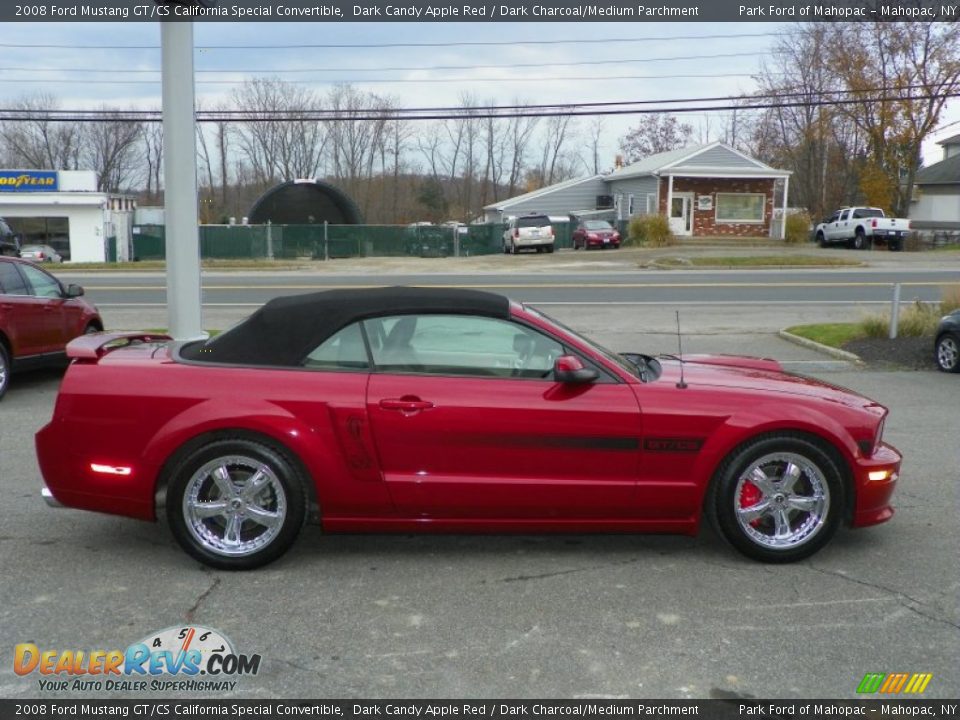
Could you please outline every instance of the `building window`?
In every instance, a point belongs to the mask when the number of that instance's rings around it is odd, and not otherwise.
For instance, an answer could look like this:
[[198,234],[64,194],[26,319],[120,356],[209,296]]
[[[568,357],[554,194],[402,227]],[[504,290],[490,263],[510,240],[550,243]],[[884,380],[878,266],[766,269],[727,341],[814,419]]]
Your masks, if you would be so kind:
[[717,193],[715,217],[717,223],[747,223],[760,224],[764,222],[766,199],[766,195],[762,193]]

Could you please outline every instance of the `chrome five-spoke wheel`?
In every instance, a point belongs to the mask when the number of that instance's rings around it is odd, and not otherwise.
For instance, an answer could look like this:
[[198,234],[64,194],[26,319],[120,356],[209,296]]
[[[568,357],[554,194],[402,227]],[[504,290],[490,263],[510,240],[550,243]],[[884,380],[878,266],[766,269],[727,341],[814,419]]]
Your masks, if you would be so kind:
[[789,562],[809,557],[826,544],[838,527],[844,505],[844,487],[838,463],[843,461],[821,441],[802,434],[780,433],[760,437],[735,449],[721,465],[714,478],[706,502],[707,514],[721,535],[743,554],[755,559],[771,562]]
[[229,556],[245,556],[265,547],[275,539],[283,525],[287,510],[286,494],[274,471],[266,464],[246,456],[229,456],[214,459],[198,469],[189,480],[183,499],[183,514],[187,521],[187,529],[201,545],[213,552]]
[[740,475],[735,492],[737,521],[742,531],[759,545],[772,548],[791,548],[805,543],[823,528],[830,505],[830,493],[822,470],[807,458],[795,453],[772,453],[757,459]]
[[167,511],[174,536],[187,552],[208,565],[224,569],[249,569],[271,562],[289,548],[303,523],[305,508],[303,484],[298,473],[284,454],[271,447],[243,439],[215,441],[194,452],[176,470],[171,480]]

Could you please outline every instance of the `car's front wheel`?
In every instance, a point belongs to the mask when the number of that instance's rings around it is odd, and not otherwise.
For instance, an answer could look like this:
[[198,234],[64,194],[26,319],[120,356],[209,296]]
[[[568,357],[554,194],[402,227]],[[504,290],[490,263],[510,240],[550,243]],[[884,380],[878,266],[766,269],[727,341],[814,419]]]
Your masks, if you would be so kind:
[[938,367],[941,371],[955,373],[960,372],[960,336],[952,333],[946,333],[938,338],[935,347],[935,357]]
[[303,480],[289,460],[276,450],[263,444],[243,439],[213,441],[190,455],[172,474],[167,500],[167,514],[171,529],[177,541],[191,556],[212,567],[231,570],[253,569],[274,561],[290,548],[303,525],[306,505]]
[[707,499],[707,511],[716,528],[735,548],[748,557],[765,562],[791,562],[810,557],[826,544],[839,526],[844,504],[843,484],[835,460],[817,444],[799,435],[779,434],[756,439],[741,446],[719,468]]

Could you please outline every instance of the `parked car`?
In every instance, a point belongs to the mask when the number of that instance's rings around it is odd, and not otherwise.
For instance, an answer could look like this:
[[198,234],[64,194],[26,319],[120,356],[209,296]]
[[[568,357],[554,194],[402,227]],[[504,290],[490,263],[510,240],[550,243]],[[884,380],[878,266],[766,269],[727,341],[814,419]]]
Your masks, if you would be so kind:
[[21,247],[19,255],[23,258],[39,262],[62,263],[63,259],[54,248],[49,245],[28,244]]
[[934,354],[938,367],[942,371],[955,373],[960,372],[960,310],[955,310],[941,319],[935,335]]
[[841,208],[817,227],[815,233],[815,238],[822,248],[834,244],[843,244],[857,250],[869,249],[876,241],[884,242],[891,251],[899,251],[903,249],[903,245],[910,228],[910,220],[903,218],[887,218],[881,208],[859,207]]
[[20,241],[19,237],[10,227],[3,218],[0,218],[0,255],[18,257],[20,256]]
[[888,521],[902,456],[882,439],[886,408],[851,391],[785,372],[774,360],[727,356],[660,356],[611,353],[527,305],[486,292],[433,288],[337,290],[273,299],[233,329],[205,342],[175,342],[147,333],[111,333],[75,339],[52,419],[35,437],[47,502],[147,520],[166,514],[175,538],[191,556],[215,568],[250,569],[275,560],[291,546],[306,518],[318,521],[327,532],[665,532],[695,535],[705,515],[738,550],[759,561],[784,562],[809,557],[826,543],[843,522],[858,528]]
[[619,248],[621,243],[620,233],[608,222],[604,220],[581,220],[577,225],[572,234],[573,247],[574,251],[581,248],[588,249],[592,247],[599,248]]
[[555,245],[555,236],[551,221],[547,215],[536,213],[510,218],[503,234],[503,253],[516,253],[525,248],[533,248],[538,252],[544,252],[553,253]]
[[78,335],[103,330],[102,320],[95,306],[83,298],[84,291],[81,286],[73,284],[64,286],[57,278],[30,262],[8,257],[0,257],[0,399],[7,392],[12,372],[65,362],[65,345]]

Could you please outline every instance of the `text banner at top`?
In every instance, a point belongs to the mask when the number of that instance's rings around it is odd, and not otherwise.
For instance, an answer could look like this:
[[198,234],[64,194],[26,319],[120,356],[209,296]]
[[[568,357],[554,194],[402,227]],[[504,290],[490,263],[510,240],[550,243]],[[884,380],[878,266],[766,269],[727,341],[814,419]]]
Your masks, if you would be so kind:
[[893,0],[833,0],[826,2],[810,2],[806,0],[779,0],[773,3],[754,3],[731,0],[603,0],[594,3],[581,0],[459,0],[452,2],[413,0],[220,0],[212,7],[202,7],[186,2],[155,2],[151,0],[38,0],[19,2],[3,1],[0,5],[0,21],[77,21],[154,22],[158,21],[255,22],[275,21],[358,22],[689,22],[830,22],[955,21],[960,20],[960,0]]

